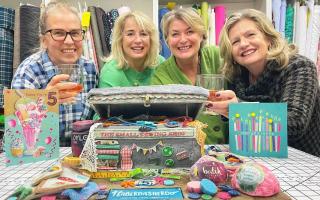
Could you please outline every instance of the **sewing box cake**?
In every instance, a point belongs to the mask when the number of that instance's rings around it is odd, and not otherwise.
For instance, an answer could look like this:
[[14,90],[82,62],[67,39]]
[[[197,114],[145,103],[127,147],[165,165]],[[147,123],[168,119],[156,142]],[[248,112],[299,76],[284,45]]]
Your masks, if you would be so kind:
[[135,168],[153,169],[170,168],[182,168],[191,167],[204,153],[204,143],[206,134],[201,130],[205,125],[198,121],[194,120],[202,106],[207,99],[209,94],[208,90],[200,87],[187,85],[163,85],[159,86],[119,87],[93,89],[89,92],[88,101],[92,107],[101,117],[101,123],[96,123],[91,126],[87,140],[80,156],[82,168],[92,172],[104,170],[129,170]]

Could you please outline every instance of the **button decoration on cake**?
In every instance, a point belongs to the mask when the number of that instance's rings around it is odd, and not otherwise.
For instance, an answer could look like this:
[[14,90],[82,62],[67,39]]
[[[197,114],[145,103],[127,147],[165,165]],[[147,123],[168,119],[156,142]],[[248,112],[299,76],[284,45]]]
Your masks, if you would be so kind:
[[202,194],[201,197],[201,199],[206,200],[211,200],[212,198],[212,196],[207,194]]
[[222,200],[228,200],[232,198],[230,194],[227,192],[218,192],[216,196],[218,198]]
[[207,179],[202,179],[200,182],[201,191],[205,194],[212,195],[216,194],[218,189],[217,188],[217,187],[211,180]]
[[241,195],[240,194],[240,192],[234,189],[230,190],[228,192],[232,197],[237,196]]
[[200,199],[201,197],[201,195],[197,193],[188,193],[188,198],[191,199]]
[[165,166],[168,167],[173,167],[174,165],[175,164],[173,159],[167,159],[165,162]]
[[175,182],[173,180],[167,179],[169,180],[165,180],[164,183],[165,186],[170,186],[174,185]]
[[188,192],[193,193],[201,193],[200,181],[191,181],[187,183],[187,188]]
[[173,148],[171,147],[167,147],[169,146],[165,147],[162,149],[162,155],[166,157],[168,157],[172,155],[173,153]]

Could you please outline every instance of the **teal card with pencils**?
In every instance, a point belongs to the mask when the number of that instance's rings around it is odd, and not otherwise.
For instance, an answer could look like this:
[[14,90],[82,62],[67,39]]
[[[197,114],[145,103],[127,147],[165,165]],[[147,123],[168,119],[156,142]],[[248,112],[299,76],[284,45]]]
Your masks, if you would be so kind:
[[231,152],[239,155],[261,157],[271,157],[288,158],[287,126],[287,103],[238,103],[229,105],[229,143]]

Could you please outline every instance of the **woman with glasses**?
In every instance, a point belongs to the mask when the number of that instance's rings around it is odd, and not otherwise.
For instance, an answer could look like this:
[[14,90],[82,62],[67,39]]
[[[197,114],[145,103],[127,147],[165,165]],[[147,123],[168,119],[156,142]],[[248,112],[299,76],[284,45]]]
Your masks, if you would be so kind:
[[113,30],[112,39],[111,54],[109,58],[107,58],[106,63],[101,70],[99,82],[99,87],[130,86],[136,86],[149,85],[151,76],[153,74],[155,66],[164,61],[163,57],[159,55],[159,36],[155,26],[150,18],[138,11],[132,11],[119,16],[115,23]]
[[[92,61],[87,60],[81,56],[82,52],[82,41],[84,37],[84,32],[81,28],[81,21],[78,13],[76,9],[65,4],[61,3],[49,3],[41,12],[39,25],[41,50],[25,59],[19,66],[13,78],[12,85],[12,89],[55,89],[59,91],[59,103],[73,103],[66,105],[60,105],[60,146],[70,146],[70,142],[71,124],[75,121],[92,118],[92,112],[86,100],[86,96],[90,89],[95,87],[97,78],[96,69]],[[68,82],[69,76],[62,74],[57,75],[58,71],[57,66],[63,64],[78,64],[83,70],[83,90],[79,93],[70,91],[78,85],[76,83]]]

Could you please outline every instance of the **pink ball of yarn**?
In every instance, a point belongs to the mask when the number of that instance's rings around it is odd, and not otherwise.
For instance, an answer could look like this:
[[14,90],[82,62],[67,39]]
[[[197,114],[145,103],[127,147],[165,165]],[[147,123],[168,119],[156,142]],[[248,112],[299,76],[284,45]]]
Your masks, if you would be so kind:
[[231,180],[231,185],[235,188],[242,192],[251,196],[257,196],[266,197],[271,196],[277,194],[280,190],[280,186],[279,182],[273,173],[266,167],[260,164],[256,163],[248,163],[243,165],[238,169],[237,169]]

